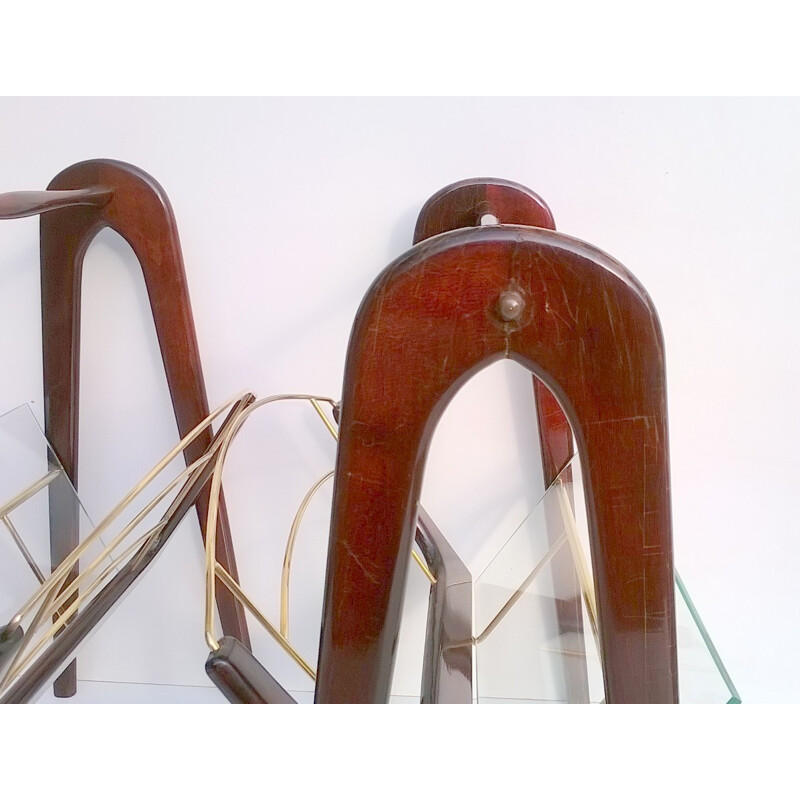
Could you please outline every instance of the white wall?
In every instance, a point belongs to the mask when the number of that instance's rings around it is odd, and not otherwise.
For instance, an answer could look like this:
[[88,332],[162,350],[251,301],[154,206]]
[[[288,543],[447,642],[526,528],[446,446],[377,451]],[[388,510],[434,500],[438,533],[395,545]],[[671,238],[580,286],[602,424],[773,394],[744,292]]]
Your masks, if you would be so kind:
[[[602,247],[637,274],[657,306],[666,333],[676,562],[745,702],[800,700],[793,669],[800,655],[794,579],[799,552],[795,506],[800,425],[795,420],[800,326],[796,323],[800,268],[795,232],[800,217],[800,101],[761,99],[0,99],[0,190],[43,188],[53,175],[71,163],[96,156],[140,165],[170,194],[181,235],[206,381],[212,406],[242,387],[260,394],[309,390],[339,397],[348,334],[359,300],[377,272],[409,246],[416,214],[429,195],[452,181],[486,175],[510,178],[540,192],[555,214],[559,229]],[[129,248],[104,232],[89,251],[84,296],[80,493],[97,519],[175,441],[174,425],[143,286]],[[481,376],[442,424],[429,470],[424,502],[476,570],[485,562],[496,536],[524,504],[531,453],[520,454],[527,377],[507,367]],[[243,578],[274,618],[278,613],[278,584],[283,539],[305,489],[329,467],[334,451],[326,433],[300,407],[263,412],[233,456],[226,482]],[[81,677],[94,679],[208,686],[203,670],[201,549],[191,524],[175,538],[145,584],[124,605],[81,655]],[[38,310],[38,223],[34,218],[0,224],[0,411],[28,401],[41,409],[41,331]],[[298,559],[297,634],[306,649],[315,647],[314,604],[318,602],[325,536],[325,498],[307,520]],[[479,496],[471,484],[463,450],[478,454],[482,469],[470,479],[486,488]],[[275,668],[294,689],[310,688],[287,667]],[[166,666],[152,656],[162,646],[175,655]],[[481,416],[468,439],[460,423]],[[509,487],[499,476],[522,473]]]

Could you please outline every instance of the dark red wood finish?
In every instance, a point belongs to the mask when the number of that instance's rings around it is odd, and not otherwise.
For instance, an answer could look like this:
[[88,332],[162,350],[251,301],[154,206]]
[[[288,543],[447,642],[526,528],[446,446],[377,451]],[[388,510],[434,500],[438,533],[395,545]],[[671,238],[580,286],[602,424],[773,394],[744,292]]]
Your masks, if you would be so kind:
[[[495,360],[510,357],[529,369],[552,390],[571,423],[583,463],[607,702],[677,702],[677,681],[663,339],[657,315],[647,294],[624,267],[594,247],[546,229],[505,225],[453,231],[422,242],[383,271],[366,295],[355,321],[347,357],[317,685],[317,702],[385,702],[388,697],[407,569],[424,466],[432,433],[447,403],[471,375]],[[525,310],[515,322],[502,320],[498,303],[510,291],[522,296]]]
[[[73,165],[54,178],[46,192],[15,192],[0,196],[0,216],[8,218],[41,213],[41,263],[45,415],[47,436],[73,484],[78,485],[78,434],[81,278],[84,255],[94,236],[108,226],[127,241],[141,263],[180,436],[185,436],[209,411],[176,223],[166,193],[153,178],[132,165],[110,160],[92,160]],[[216,591],[222,629],[250,647],[243,607],[220,582]],[[77,520],[65,523],[58,506],[51,509],[51,559],[54,567],[78,544]],[[222,498],[218,525],[217,548],[219,562],[236,578],[237,572],[226,509]],[[71,696],[76,691],[74,663],[55,683],[56,696]],[[191,462],[204,452],[212,438],[209,430],[186,449],[186,461]],[[208,488],[197,499],[197,513],[203,525],[208,505]]]
[[[556,230],[552,211],[540,196],[518,183],[500,179],[476,178],[449,185],[432,196],[422,208],[415,229],[414,243],[444,232],[481,225],[484,215],[491,215],[501,224],[515,224]],[[563,411],[554,396],[536,376],[532,376],[545,488],[549,488],[574,454],[572,432]],[[578,642],[583,638],[582,603],[577,575],[564,559],[556,559],[552,566],[559,634],[576,633]],[[564,659],[565,678],[568,697],[571,702],[589,702],[588,675],[585,661],[567,654]],[[560,520],[554,520],[547,530],[560,530]]]

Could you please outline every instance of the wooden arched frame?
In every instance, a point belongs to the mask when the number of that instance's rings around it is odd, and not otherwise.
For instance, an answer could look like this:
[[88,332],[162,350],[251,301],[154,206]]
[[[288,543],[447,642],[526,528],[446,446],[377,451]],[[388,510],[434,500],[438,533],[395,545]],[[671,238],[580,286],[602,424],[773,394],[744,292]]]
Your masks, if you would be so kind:
[[[206,394],[177,228],[167,194],[153,178],[132,165],[112,160],[89,160],[69,167],[53,178],[46,192],[10,193],[0,197],[0,219],[42,214],[40,232],[45,420],[46,434],[71,481],[77,486],[81,284],[84,255],[95,236],[104,228],[111,228],[131,246],[142,268],[179,432],[182,438],[209,413]],[[78,543],[77,519],[66,525],[57,497],[51,497],[51,560],[54,568]],[[222,584],[217,584],[218,609],[223,630],[250,647],[243,607]],[[216,541],[219,561],[234,577],[237,573],[227,514],[222,501]],[[57,696],[72,696],[77,688],[74,661],[53,685]],[[185,450],[187,464],[204,454],[212,439],[210,429]],[[208,488],[202,490],[195,505],[202,525],[208,508]]]
[[[600,640],[607,702],[678,702],[663,340],[657,315],[646,292],[623,266],[587,243],[547,230],[517,224],[451,231],[421,242],[379,275],[359,309],[348,350],[317,684],[317,702],[387,702],[405,580],[425,462],[434,427],[451,397],[473,374],[499,358],[513,358],[548,386],[572,426],[582,460],[598,610]],[[503,318],[506,298],[522,298],[520,317]]]

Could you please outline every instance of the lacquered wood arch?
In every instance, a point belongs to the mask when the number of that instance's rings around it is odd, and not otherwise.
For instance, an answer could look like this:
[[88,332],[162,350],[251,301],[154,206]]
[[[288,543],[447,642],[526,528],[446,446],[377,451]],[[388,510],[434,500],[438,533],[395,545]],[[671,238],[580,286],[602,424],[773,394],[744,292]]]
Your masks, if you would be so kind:
[[[515,359],[547,384],[570,420],[582,458],[607,702],[677,702],[677,678],[663,340],[657,315],[647,294],[625,268],[594,247],[546,229],[504,225],[453,231],[422,242],[387,268],[368,291],[356,318],[347,356],[317,684],[317,702],[387,702],[407,567],[425,462],[433,430],[449,400],[474,372],[503,357]],[[525,298],[524,312],[516,322],[503,322],[498,313],[498,300],[511,290]]]
[[[84,254],[99,230],[110,227],[128,242],[141,264],[179,432],[182,437],[208,414],[208,405],[177,228],[168,197],[156,180],[135,166],[112,160],[92,160],[70,166],[54,178],[48,187],[54,202],[41,210],[41,254],[45,415],[47,436],[71,480],[77,485],[81,279]],[[222,630],[250,646],[243,608],[221,583],[216,587]],[[234,577],[237,573],[225,502],[221,503],[217,537],[218,559]],[[50,548],[54,567],[77,545],[77,528],[70,530],[55,525]],[[210,431],[196,439],[186,450],[187,462],[197,459],[209,445],[212,435]],[[75,691],[74,666],[55,683],[57,696],[71,696]],[[85,198],[73,195],[81,204],[73,204],[65,193],[92,190],[96,200],[98,186],[103,193],[100,204],[84,204]],[[204,524],[208,501],[207,487],[199,496],[195,509]],[[47,195],[34,201],[49,205]]]

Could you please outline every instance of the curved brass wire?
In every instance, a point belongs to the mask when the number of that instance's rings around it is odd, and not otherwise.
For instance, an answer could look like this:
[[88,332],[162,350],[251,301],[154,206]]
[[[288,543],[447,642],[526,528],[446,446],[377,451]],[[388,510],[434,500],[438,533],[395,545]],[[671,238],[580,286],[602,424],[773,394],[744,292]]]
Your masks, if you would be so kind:
[[236,581],[227,573],[221,565],[217,563],[215,573],[227,587],[246,607],[251,612],[267,631],[306,673],[312,680],[316,680],[316,673],[292,646],[288,640],[280,634],[243,591]]
[[[252,404],[241,412],[221,441],[219,451],[219,457],[215,465],[211,480],[210,497],[205,529],[206,536],[205,561],[206,584],[205,599],[205,640],[212,651],[219,650],[219,644],[214,635],[215,588],[217,575],[216,546],[216,528],[219,506],[222,474],[228,450],[242,426],[255,410],[271,403],[287,400],[314,400],[318,403],[325,402],[334,407],[335,401],[328,397],[305,394],[282,394],[267,397]],[[238,591],[244,595],[243,589],[237,584]]]
[[307,493],[303,499],[295,515],[290,531],[285,550],[281,576],[280,603],[280,634],[288,639],[289,589],[291,563],[295,542],[300,525],[307,508],[317,491],[335,474],[332,469],[316,482]]
[[48,592],[53,585],[66,578],[68,574],[84,552],[88,549],[124,510],[166,467],[178,455],[215,419],[234,403],[246,396],[246,393],[240,393],[219,407],[201,422],[166,455],[155,466],[109,513],[96,527],[90,535],[64,559],[29,599],[15,617],[26,615],[42,596]]
[[[12,624],[18,624],[39,604],[19,649],[0,682],[0,691],[6,688],[26,667],[53,635],[59,631],[76,612],[81,604],[86,602],[105,581],[108,576],[143,542],[159,533],[163,526],[162,520],[122,553],[112,557],[113,553],[142,520],[182,481],[186,481],[212,457],[219,448],[218,442],[199,459],[187,467],[146,505],[101,552],[74,580],[69,580],[69,572],[91,545],[98,540],[102,543],[101,535],[112,523],[163,470],[177,456],[217,417],[233,404],[246,397],[246,393],[240,393],[219,407],[193,429],[137,483],[92,532],[43,582],[12,619]],[[42,638],[31,648],[36,633],[54,613],[56,618]],[[81,594],[77,594],[78,588],[93,577],[96,569],[109,557],[111,561]]]

